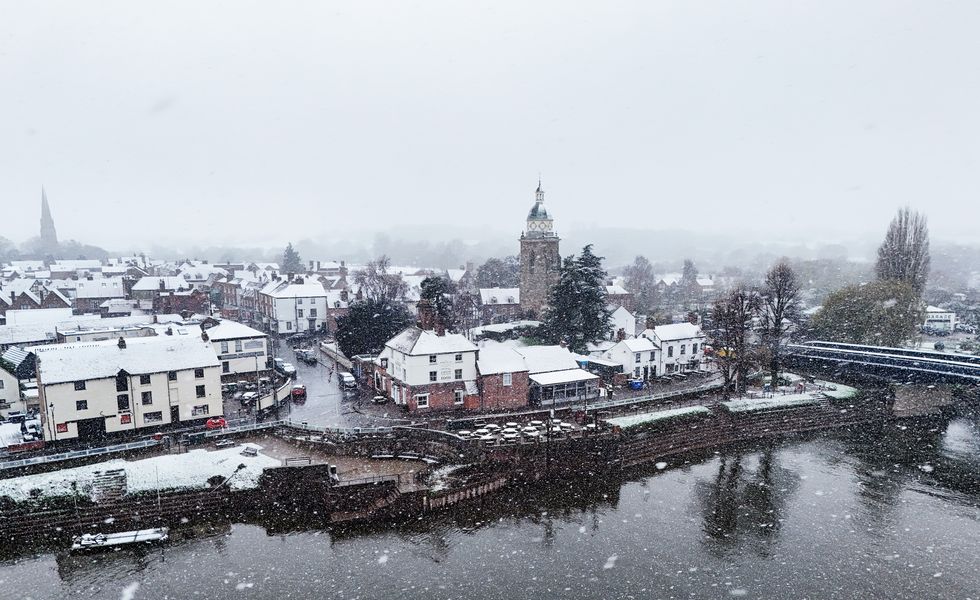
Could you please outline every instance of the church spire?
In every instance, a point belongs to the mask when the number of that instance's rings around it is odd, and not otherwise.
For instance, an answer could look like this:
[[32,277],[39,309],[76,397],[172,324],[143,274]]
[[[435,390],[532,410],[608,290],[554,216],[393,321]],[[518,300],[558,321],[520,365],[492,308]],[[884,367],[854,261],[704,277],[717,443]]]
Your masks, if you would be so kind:
[[40,227],[40,235],[41,245],[44,250],[49,252],[57,250],[58,245],[57,234],[46,195],[46,192],[42,184],[42,197]]

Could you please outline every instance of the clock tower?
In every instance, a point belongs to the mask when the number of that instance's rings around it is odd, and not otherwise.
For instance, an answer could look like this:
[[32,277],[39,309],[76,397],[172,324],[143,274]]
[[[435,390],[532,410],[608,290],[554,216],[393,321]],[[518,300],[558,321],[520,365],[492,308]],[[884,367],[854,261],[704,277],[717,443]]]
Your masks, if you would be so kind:
[[559,238],[554,229],[554,222],[544,205],[544,193],[540,181],[535,192],[535,202],[527,216],[526,227],[520,238],[520,299],[521,311],[527,316],[540,317],[542,311],[546,306],[551,288],[558,280],[561,259],[559,251]]

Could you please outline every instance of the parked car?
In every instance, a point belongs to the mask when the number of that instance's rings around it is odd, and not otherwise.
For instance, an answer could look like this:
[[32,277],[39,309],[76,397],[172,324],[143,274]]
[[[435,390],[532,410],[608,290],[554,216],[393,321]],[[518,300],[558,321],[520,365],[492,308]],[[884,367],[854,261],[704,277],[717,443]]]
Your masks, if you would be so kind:
[[285,377],[290,378],[296,375],[296,369],[291,363],[285,362],[280,362],[280,359],[276,359],[276,371]]
[[207,420],[205,424],[205,428],[209,430],[223,429],[223,428],[227,427],[227,421],[222,417],[212,417]]
[[356,389],[357,385],[356,380],[352,374],[347,372],[343,372],[339,374],[338,382],[340,382],[341,386],[347,389]]
[[260,395],[258,392],[253,391],[249,391],[242,394],[243,395],[239,398],[242,405],[245,406],[249,405],[253,403],[259,399]]
[[307,395],[306,386],[301,384],[297,384],[292,387],[291,392],[291,397],[295,400],[305,400]]
[[376,404],[383,404],[387,402],[387,398],[383,395],[373,396],[372,402]]

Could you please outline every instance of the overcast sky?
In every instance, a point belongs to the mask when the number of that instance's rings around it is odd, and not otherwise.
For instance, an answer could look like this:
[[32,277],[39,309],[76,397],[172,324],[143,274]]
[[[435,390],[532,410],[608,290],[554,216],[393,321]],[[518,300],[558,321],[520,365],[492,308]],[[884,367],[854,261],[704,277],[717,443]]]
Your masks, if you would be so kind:
[[980,213],[980,2],[829,0],[535,2],[328,2],[61,2],[0,0],[0,235],[19,242],[38,233],[40,186],[45,184],[60,236],[119,249],[145,242],[263,244],[363,230],[410,231],[412,224],[445,224],[447,239],[459,225],[518,234],[540,172],[560,228],[618,226],[723,231],[744,223],[755,237],[881,235],[896,208],[904,203],[927,212],[934,236],[973,241]]

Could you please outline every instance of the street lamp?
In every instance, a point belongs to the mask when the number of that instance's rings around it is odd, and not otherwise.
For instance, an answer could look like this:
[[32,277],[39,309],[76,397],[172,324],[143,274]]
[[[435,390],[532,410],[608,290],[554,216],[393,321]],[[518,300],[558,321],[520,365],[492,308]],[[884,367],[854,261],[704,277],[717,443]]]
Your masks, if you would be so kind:
[[54,412],[54,402],[50,403],[49,402],[49,406],[51,417],[49,424],[49,427],[52,433],[52,441],[57,441],[57,435],[55,419]]

